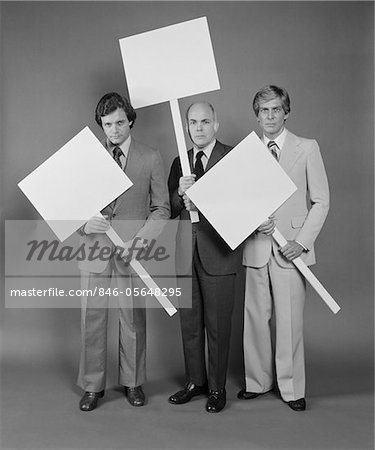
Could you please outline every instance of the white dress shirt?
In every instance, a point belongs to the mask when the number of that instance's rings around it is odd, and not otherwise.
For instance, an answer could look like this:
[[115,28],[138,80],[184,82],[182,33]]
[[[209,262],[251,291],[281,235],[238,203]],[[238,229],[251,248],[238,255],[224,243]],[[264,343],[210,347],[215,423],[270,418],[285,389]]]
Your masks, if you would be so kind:
[[129,135],[129,137],[120,145],[115,145],[111,143],[109,143],[109,151],[112,157],[113,157],[113,148],[118,147],[122,150],[123,154],[123,155],[120,156],[120,160],[122,168],[123,170],[125,166],[127,158],[128,158],[128,154],[131,142],[131,135]]
[[204,152],[204,154],[201,159],[204,170],[206,170],[207,164],[212,152],[214,147],[216,143],[216,139],[214,139],[209,145],[202,149],[200,149],[194,146],[193,151],[193,167],[195,166],[197,157],[196,159],[197,154],[200,150]]
[[266,146],[268,146],[268,143],[271,141],[275,142],[277,144],[278,148],[277,150],[276,148],[277,156],[278,160],[280,160],[280,156],[284,142],[286,137],[287,131],[285,127],[284,127],[281,133],[274,139],[269,139],[267,136],[263,135],[263,141]]

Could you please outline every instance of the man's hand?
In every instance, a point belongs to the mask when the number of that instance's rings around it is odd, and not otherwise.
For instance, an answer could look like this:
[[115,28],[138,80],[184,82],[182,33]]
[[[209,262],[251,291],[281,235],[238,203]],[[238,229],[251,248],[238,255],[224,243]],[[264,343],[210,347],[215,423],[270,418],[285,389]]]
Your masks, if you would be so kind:
[[293,240],[292,241],[288,241],[288,243],[283,247],[278,250],[282,253],[282,254],[287,260],[291,261],[298,257],[303,253],[304,249],[301,245]]
[[185,176],[181,177],[179,181],[178,195],[180,196],[184,196],[186,190],[192,186],[195,182],[195,178],[196,176],[195,174],[191,174],[193,175]]
[[264,222],[258,227],[256,231],[259,233],[264,233],[262,234],[270,235],[274,232],[275,228],[274,216],[272,215],[271,215],[268,220]]
[[89,221],[85,224],[84,228],[84,232],[87,234],[98,233],[104,233],[110,228],[110,224],[104,217],[98,216],[94,216],[89,219]]
[[124,242],[122,247],[117,246],[116,249],[115,254],[119,256],[123,259],[125,260],[128,258],[129,252],[129,248],[131,247],[133,240],[129,240],[129,241]]
[[195,205],[189,198],[186,194],[183,197],[185,208],[189,211],[198,211],[197,207]]

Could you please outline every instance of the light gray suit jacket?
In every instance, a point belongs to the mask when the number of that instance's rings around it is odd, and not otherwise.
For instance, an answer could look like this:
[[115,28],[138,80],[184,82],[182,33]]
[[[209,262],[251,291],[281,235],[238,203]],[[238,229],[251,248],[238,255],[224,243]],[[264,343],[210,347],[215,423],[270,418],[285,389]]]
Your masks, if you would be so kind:
[[[316,141],[299,137],[287,131],[279,162],[281,166],[299,189],[274,213],[276,226],[287,240],[296,240],[307,248],[309,252],[305,252],[300,256],[308,266],[315,263],[314,243],[325,221],[329,208],[329,190],[327,178],[322,158]],[[245,243],[243,255],[243,265],[251,267],[261,267],[268,263],[273,246],[275,257],[281,266],[287,268],[293,267],[293,263],[287,261],[278,250],[278,246],[272,237],[256,232],[249,237]]]
[[[129,189],[117,198],[114,208],[109,205],[103,209],[102,213],[108,215],[114,229],[120,236],[124,242],[137,237],[148,240],[157,238],[163,227],[163,222],[170,217],[169,198],[162,160],[158,151],[138,142],[132,138],[125,168],[125,173],[133,183]],[[113,247],[112,241],[104,234],[90,234],[81,236],[81,243],[85,244],[86,249],[98,242],[99,247]],[[80,269],[87,272],[100,273],[104,271],[109,261],[102,258],[89,261],[87,258],[79,263]],[[124,265],[120,259],[116,259],[116,265]]]

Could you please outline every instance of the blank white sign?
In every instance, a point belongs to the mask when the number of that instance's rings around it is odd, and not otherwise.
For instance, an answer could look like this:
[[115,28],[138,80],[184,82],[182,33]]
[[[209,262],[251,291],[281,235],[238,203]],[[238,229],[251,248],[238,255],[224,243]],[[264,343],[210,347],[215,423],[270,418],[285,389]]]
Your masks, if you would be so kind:
[[87,126],[18,184],[18,185],[27,197],[60,240],[63,241],[67,238],[90,218],[98,213],[133,184],[89,128]]
[[206,16],[188,21],[124,38],[119,41],[130,98],[134,108],[139,108],[214,90],[220,89],[212,45]]
[[293,194],[297,188],[256,134],[252,132],[231,151],[197,181],[186,193],[230,247],[234,249],[240,244],[263,222]]

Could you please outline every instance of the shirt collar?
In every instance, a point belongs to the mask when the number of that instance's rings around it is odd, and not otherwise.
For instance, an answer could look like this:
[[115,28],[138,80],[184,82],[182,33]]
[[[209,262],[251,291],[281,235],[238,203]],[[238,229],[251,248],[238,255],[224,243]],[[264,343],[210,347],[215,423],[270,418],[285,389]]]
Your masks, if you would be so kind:
[[201,149],[197,148],[194,144],[193,151],[194,161],[195,161],[197,153],[200,151],[203,151],[207,159],[206,162],[210,157],[214,147],[216,144],[216,139],[214,139],[210,144],[205,147],[206,148]]
[[129,137],[120,145],[115,145],[111,143],[111,142],[107,140],[108,149],[111,153],[112,155],[114,147],[120,147],[120,148],[127,159],[131,141],[131,135],[129,135]]
[[280,150],[282,149],[286,137],[287,131],[288,130],[284,127],[282,132],[281,132],[279,136],[278,136],[274,139],[269,139],[267,136],[263,135],[263,141],[266,146],[267,146],[268,142],[273,141],[275,142]]

